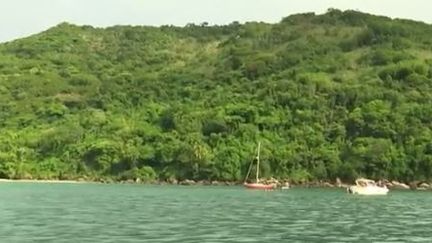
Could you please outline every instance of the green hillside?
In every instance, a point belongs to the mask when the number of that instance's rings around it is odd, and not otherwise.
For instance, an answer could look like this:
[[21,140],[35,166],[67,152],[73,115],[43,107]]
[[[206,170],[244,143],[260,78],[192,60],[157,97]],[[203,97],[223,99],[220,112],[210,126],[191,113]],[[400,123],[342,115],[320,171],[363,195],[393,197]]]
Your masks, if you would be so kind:
[[245,175],[258,141],[262,143],[262,175],[299,181],[349,179],[361,176],[402,180],[429,180],[432,176],[432,25],[406,20],[397,20],[351,11],[332,10],[321,15],[310,13],[288,16],[276,24],[255,22],[217,26],[200,25],[149,27],[116,26],[103,29],[64,23],[39,34],[0,45],[0,178],[76,179],[80,177],[153,180],[182,179],[239,181]]

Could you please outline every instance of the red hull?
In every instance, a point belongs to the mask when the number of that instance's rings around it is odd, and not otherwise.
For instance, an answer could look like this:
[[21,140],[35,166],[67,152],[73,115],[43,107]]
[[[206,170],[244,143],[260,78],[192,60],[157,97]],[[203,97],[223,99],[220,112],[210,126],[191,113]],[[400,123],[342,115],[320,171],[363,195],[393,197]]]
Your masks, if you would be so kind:
[[246,188],[253,189],[270,190],[275,188],[275,186],[271,184],[269,185],[258,183],[245,183],[244,185]]

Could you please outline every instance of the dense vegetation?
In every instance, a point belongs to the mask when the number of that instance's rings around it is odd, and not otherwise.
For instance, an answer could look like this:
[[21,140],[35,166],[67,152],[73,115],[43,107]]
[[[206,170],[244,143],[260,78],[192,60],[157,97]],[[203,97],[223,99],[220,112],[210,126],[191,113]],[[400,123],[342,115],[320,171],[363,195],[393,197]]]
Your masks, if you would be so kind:
[[309,13],[290,16],[275,24],[253,22],[242,24],[235,22],[226,26],[209,26],[205,23],[199,25],[150,27],[117,26],[103,29],[63,23],[40,34],[0,45],[0,178],[74,179],[79,177],[152,180],[157,179],[242,180],[252,159],[258,141],[262,142],[262,175],[295,180],[333,180],[337,177],[347,180],[360,176],[403,180],[427,180],[432,178],[432,26],[408,20],[394,20],[353,11],[333,10],[321,15]]

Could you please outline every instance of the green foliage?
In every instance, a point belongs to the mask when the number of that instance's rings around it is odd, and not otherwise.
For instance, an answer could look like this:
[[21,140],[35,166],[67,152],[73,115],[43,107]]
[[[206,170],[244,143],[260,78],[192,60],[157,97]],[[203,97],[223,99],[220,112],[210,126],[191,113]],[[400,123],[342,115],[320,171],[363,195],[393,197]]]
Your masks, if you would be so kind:
[[360,176],[405,180],[432,179],[432,109],[430,105],[432,94],[432,28],[427,24],[404,20],[396,20],[357,12],[332,9],[320,16],[312,13],[292,15],[275,24],[251,22],[242,25],[236,22],[225,26],[210,26],[205,23],[199,25],[150,27],[117,26],[104,29],[63,23],[40,34],[0,45],[0,178],[108,178],[149,181],[160,179],[243,180],[258,141],[263,144],[261,173],[265,177],[289,178],[297,183],[312,180],[333,180],[337,177],[347,180]]

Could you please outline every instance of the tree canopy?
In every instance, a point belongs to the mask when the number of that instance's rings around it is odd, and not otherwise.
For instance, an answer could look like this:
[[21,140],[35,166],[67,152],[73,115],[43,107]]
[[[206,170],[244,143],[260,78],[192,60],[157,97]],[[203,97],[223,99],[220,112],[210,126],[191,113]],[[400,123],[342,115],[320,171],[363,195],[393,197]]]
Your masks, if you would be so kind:
[[254,155],[254,150],[258,141],[262,142],[262,175],[295,180],[333,180],[337,177],[347,180],[360,176],[403,180],[431,180],[432,174],[432,26],[424,23],[376,16],[354,11],[330,10],[321,16],[310,13],[291,15],[274,24],[251,22],[216,26],[188,24],[184,27],[119,26],[100,28],[62,23],[37,35],[0,44],[0,178],[74,179],[79,177],[154,180],[190,179],[239,181],[243,178]]

